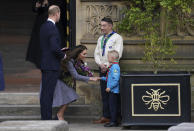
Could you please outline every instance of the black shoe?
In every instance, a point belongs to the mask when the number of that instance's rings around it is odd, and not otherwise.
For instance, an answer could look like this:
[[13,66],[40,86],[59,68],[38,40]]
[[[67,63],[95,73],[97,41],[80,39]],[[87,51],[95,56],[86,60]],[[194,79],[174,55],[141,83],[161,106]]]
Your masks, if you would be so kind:
[[114,122],[109,122],[111,123],[107,123],[103,126],[106,127],[117,127],[118,125],[118,124]]
[[52,119],[55,120],[59,120],[57,116],[57,115]]

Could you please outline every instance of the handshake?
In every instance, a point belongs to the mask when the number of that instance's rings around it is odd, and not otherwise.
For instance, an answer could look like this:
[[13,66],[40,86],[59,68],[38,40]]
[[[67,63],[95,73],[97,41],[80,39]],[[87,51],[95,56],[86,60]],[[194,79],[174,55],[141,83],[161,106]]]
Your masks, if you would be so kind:
[[90,77],[89,81],[90,80],[93,81],[97,81],[101,79],[100,77]]

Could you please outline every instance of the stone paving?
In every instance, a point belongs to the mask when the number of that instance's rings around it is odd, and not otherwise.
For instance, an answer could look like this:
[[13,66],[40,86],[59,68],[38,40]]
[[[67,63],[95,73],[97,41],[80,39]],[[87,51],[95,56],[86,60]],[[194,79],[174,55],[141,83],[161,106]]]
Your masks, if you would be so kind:
[[173,126],[168,129],[170,131],[194,131],[194,123],[185,122],[183,123],[176,125],[178,126]]
[[7,121],[0,123],[0,131],[69,131],[69,126],[66,121]]
[[85,123],[70,123],[69,125],[70,131],[114,131],[119,130],[117,131],[122,130],[137,131],[167,131],[168,129],[168,127],[164,126],[165,127],[158,126],[152,127],[154,126],[135,126],[128,128],[124,128],[120,126],[121,127],[104,127],[103,124],[99,124]]
[[164,127],[158,126],[134,126],[126,128],[120,127],[122,126],[116,127],[104,127],[103,124],[99,124],[85,123],[79,122],[81,123],[69,123],[69,124],[65,121],[38,121],[40,120],[33,121],[29,120],[31,121],[5,121],[0,123],[0,131],[117,131],[121,130],[136,131],[167,131],[169,127],[163,126]]

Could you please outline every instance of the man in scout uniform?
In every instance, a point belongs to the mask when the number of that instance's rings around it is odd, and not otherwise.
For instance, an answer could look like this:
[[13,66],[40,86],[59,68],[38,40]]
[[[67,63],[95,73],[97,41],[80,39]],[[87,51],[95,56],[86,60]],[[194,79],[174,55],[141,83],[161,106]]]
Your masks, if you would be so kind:
[[[119,53],[119,58],[121,58],[123,50],[123,40],[121,36],[115,32],[113,30],[113,23],[111,19],[106,17],[101,20],[101,30],[103,34],[104,35],[100,36],[97,42],[97,45],[95,49],[94,55],[95,61],[99,67],[100,78],[101,77],[106,76],[107,72],[107,70],[110,64],[108,60],[108,51],[115,50]],[[93,122],[96,123],[106,123],[110,121],[110,116],[109,105],[108,94],[106,91],[107,86],[107,82],[101,80],[100,83],[102,100],[103,108],[103,116],[98,120]]]

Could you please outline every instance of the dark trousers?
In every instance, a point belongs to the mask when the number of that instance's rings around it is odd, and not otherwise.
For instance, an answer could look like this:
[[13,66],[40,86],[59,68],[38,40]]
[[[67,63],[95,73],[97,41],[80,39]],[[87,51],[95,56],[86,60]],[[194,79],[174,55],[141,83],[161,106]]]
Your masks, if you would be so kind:
[[[102,102],[103,106],[103,117],[110,118],[109,104],[108,93],[105,91],[107,87],[107,82],[106,81],[102,81],[101,79],[100,83],[101,89]],[[100,77],[105,76],[106,76],[106,73],[108,72],[103,73],[102,74],[100,69]]]
[[55,71],[48,71],[42,70],[42,87],[40,99],[41,113],[41,119],[44,120],[52,120],[52,110],[53,98],[54,92],[58,77],[59,77],[59,72]]
[[117,122],[117,120],[119,116],[119,111],[120,103],[119,105],[120,101],[119,103],[120,99],[120,95],[115,93],[109,92],[109,102],[110,116],[110,122],[118,123]]

